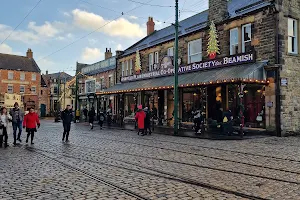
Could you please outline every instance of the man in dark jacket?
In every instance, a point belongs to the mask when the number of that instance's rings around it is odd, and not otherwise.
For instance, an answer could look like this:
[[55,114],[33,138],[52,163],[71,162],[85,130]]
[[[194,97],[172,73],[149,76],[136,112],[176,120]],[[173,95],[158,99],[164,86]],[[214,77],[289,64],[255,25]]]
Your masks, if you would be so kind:
[[69,141],[68,139],[71,126],[71,123],[73,119],[73,114],[71,108],[70,104],[69,106],[68,104],[66,108],[61,114],[61,118],[63,122],[63,125],[64,129],[62,141],[64,141],[66,138],[66,142],[70,142]]
[[96,115],[94,107],[92,107],[88,114],[89,118],[89,122],[91,129],[92,131],[93,129],[93,123]]
[[[13,134],[14,138],[14,145],[16,145],[16,141],[22,142],[21,139],[22,127],[22,123],[24,116],[24,114],[19,107],[19,104],[16,102],[14,105],[14,107],[11,111],[10,109],[10,114],[12,117]],[[17,133],[17,129],[19,129],[18,136]]]
[[146,115],[146,116],[144,124],[146,125],[144,125],[145,127],[145,134],[149,133],[147,134],[151,135],[152,131],[151,133],[151,114],[149,110],[148,111],[148,107],[146,107],[145,109],[144,107],[144,111]]

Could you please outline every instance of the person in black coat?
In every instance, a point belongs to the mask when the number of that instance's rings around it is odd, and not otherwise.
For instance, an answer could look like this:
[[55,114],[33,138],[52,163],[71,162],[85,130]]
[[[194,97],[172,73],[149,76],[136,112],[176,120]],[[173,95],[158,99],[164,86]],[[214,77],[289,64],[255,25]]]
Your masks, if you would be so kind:
[[61,117],[63,124],[64,129],[62,141],[66,140],[66,142],[69,142],[69,134],[71,127],[71,123],[73,120],[73,114],[71,108],[70,104],[69,106],[68,104],[66,108],[61,114]]
[[145,109],[144,107],[144,111],[146,115],[145,122],[144,120],[145,134],[149,133],[147,134],[151,135],[152,131],[151,133],[151,111],[150,113],[147,106]]
[[92,107],[88,114],[89,118],[89,123],[91,127],[91,130],[93,130],[93,123],[96,115],[94,107]]
[[101,109],[99,113],[98,120],[100,121],[98,122],[100,126],[100,129],[102,129],[105,118],[105,115],[102,109]]

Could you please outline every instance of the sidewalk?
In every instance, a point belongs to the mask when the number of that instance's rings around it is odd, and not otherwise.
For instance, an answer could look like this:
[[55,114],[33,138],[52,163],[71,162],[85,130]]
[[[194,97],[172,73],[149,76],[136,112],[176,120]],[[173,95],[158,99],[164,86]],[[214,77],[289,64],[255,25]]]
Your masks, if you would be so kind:
[[[195,134],[195,132],[191,130],[183,130],[185,129],[179,130],[179,135],[174,135],[174,131],[172,128],[159,126],[155,126],[154,129],[153,133],[155,134],[159,134],[170,135],[180,137],[187,137],[203,139],[218,140],[238,140],[264,137],[268,137],[271,136],[266,133],[267,132],[262,132],[261,130],[251,129],[247,129],[247,127],[244,131],[244,136],[242,137],[238,135],[230,135],[232,136],[225,135],[219,134],[221,133],[206,132],[203,134],[199,135]],[[135,125],[127,124],[123,126],[125,127],[121,127],[113,124],[109,128],[105,122],[102,128],[109,129],[128,130],[137,132],[137,131],[134,126]],[[84,124],[85,126],[89,126],[89,123],[85,122],[81,122],[78,124]],[[96,122],[94,125],[95,128],[99,127],[99,126]]]

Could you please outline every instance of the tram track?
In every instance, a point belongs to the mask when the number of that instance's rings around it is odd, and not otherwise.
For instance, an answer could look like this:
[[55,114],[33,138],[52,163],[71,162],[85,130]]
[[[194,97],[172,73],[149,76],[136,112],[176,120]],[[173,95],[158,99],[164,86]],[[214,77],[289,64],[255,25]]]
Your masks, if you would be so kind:
[[[60,155],[63,157],[69,158],[82,161],[98,164],[117,168],[135,172],[148,175],[166,179],[200,187],[213,190],[222,192],[240,197],[249,199],[254,200],[267,200],[267,198],[258,197],[258,196],[251,195],[236,191],[231,190],[217,186],[199,181],[196,181],[192,179],[184,177],[171,173],[163,171],[164,170],[155,169],[152,167],[148,167],[136,164],[137,163],[132,163],[117,159],[113,159],[106,156],[105,158],[111,159],[115,161],[122,162],[126,164],[141,168],[146,169],[155,173],[148,172],[141,170],[134,169],[122,166],[101,162],[95,161],[88,159],[77,158],[77,157],[70,155],[63,154],[46,150],[43,150],[35,148],[25,148],[30,151],[38,154],[50,160],[52,160],[74,171],[80,172],[90,177],[99,182],[105,183],[106,185],[111,186],[127,194],[133,193],[114,184],[104,180],[83,170],[77,168],[63,162],[55,158],[53,158],[42,153],[38,152],[39,151],[55,155]],[[146,199],[148,198],[142,197],[135,193],[132,194],[138,199]],[[100,155],[103,157],[105,156]]]

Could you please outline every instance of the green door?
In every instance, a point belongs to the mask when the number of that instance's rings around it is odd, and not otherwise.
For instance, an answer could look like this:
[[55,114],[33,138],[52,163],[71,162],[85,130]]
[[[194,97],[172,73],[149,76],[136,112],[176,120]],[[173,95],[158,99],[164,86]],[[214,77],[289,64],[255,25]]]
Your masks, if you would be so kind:
[[45,104],[41,104],[41,109],[40,107],[41,111],[40,109],[41,113],[41,117],[46,117],[46,105]]

